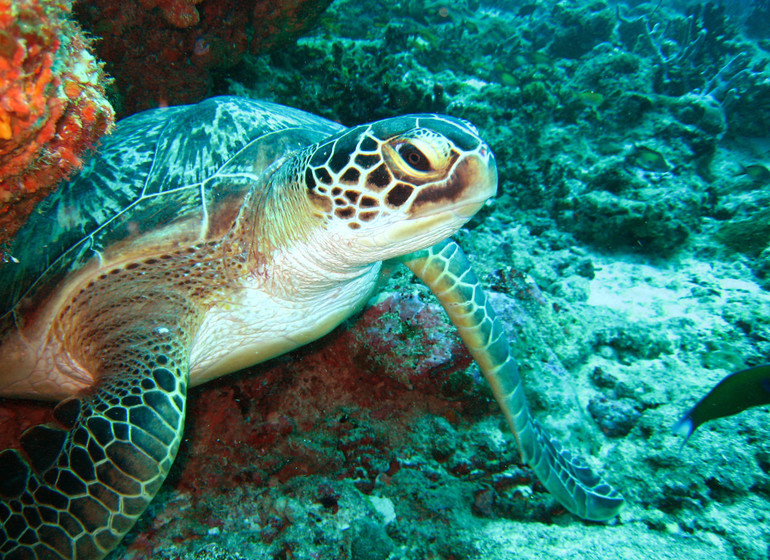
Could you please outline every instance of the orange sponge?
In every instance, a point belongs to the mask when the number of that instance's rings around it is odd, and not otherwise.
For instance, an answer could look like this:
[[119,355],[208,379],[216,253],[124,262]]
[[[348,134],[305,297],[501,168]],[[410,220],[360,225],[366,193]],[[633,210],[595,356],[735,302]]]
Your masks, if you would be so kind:
[[104,86],[107,80],[101,66],[89,51],[90,45],[78,27],[68,17],[72,3],[60,0],[0,0],[0,245],[9,240],[38,201],[50,192],[63,178],[80,165],[82,155],[91,148],[100,137],[112,128],[115,113],[105,96]]

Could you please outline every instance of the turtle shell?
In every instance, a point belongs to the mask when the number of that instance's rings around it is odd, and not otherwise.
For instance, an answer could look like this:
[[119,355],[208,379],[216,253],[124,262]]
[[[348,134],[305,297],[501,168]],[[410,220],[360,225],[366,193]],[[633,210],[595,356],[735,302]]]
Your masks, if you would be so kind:
[[[191,237],[202,237],[210,219],[216,219],[217,205],[236,197],[240,199],[263,183],[262,179],[275,163],[304,147],[344,130],[341,125],[302,111],[271,103],[235,97],[214,97],[195,105],[155,109],[134,115],[119,122],[115,132],[103,139],[98,151],[72,180],[64,183],[38,206],[12,242],[0,271],[0,337],[10,328],[23,326],[26,313],[36,308],[56,291],[58,285],[65,277],[101,257],[106,249],[135,241],[153,243],[152,232],[181,221],[200,223],[200,231]],[[156,242],[183,244],[190,241],[180,231],[180,239],[163,239]]]

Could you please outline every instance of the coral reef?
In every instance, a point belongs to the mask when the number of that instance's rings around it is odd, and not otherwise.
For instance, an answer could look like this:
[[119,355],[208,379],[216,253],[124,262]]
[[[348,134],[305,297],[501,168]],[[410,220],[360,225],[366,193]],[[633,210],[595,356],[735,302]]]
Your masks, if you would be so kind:
[[762,134],[770,122],[770,107],[765,100],[770,86],[763,72],[768,63],[768,58],[754,43],[742,40],[737,25],[726,14],[725,7],[713,2],[693,3],[684,14],[643,14],[630,21],[619,14],[618,34],[624,46],[633,52],[653,56],[655,71],[653,86],[654,92],[674,97],[695,93],[701,98],[709,98],[717,103],[724,111],[733,133],[749,135]]
[[246,2],[235,0],[132,0],[125,1],[96,0],[77,4],[75,8],[76,17],[83,27],[100,38],[95,47],[99,58],[105,62],[108,73],[115,78],[116,95],[113,102],[119,115],[124,116],[149,108],[197,102],[215,92],[215,74],[222,74],[239,63],[245,53],[262,53],[287,44],[314,24],[331,0],[284,0],[280,2],[257,0]]
[[[503,193],[515,201],[518,220],[542,228],[543,218],[601,249],[664,256],[679,252],[701,225],[701,218],[714,212],[714,181],[731,182],[735,173],[721,168],[718,146],[725,140],[760,134],[769,127],[767,60],[755,43],[745,39],[737,25],[717,3],[695,4],[682,11],[647,5],[610,7],[608,3],[570,1],[535,6],[531,17],[466,1],[447,7],[404,2],[389,12],[356,6],[332,7],[334,13],[360,24],[342,28],[328,22],[321,31],[274,55],[252,59],[233,72],[231,92],[279,101],[349,124],[410,112],[443,111],[472,121],[484,131],[500,161]],[[649,166],[637,155],[642,148],[661,155],[663,166]],[[684,177],[693,185],[686,191],[675,187]]]
[[11,237],[34,207],[56,184],[79,166],[83,156],[113,124],[113,111],[105,97],[104,86],[107,80],[101,66],[90,53],[90,43],[75,24],[69,19],[70,2],[52,2],[45,0],[2,0],[0,4],[0,245]]

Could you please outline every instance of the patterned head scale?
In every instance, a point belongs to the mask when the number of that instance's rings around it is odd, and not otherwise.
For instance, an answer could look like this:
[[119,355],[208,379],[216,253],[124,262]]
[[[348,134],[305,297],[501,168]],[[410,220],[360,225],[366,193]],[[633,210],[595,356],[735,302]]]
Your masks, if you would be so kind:
[[304,180],[310,198],[317,212],[323,214],[331,225],[359,231],[366,236],[374,236],[371,245],[402,241],[416,235],[420,236],[427,226],[437,227],[443,224],[442,235],[450,235],[472,216],[484,202],[495,193],[497,182],[496,166],[490,149],[479,137],[475,127],[464,121],[439,115],[412,115],[384,120],[350,129],[318,145],[305,167]]

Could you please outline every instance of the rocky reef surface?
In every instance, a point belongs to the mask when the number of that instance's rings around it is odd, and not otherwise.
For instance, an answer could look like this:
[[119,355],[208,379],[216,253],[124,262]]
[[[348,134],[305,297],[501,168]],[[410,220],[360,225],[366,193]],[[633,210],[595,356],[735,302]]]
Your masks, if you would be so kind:
[[[399,2],[336,0],[311,35],[266,56],[247,55],[211,87],[214,92],[252,96],[299,107],[349,125],[404,113],[442,111],[477,124],[497,155],[501,181],[498,195],[458,236],[508,328],[535,414],[563,444],[581,454],[628,499],[621,516],[607,524],[586,523],[563,511],[519,460],[517,449],[473,363],[434,298],[405,271],[399,271],[367,309],[324,338],[296,352],[193,390],[186,436],[172,474],[143,518],[109,559],[206,559],[499,560],[513,558],[768,560],[770,552],[770,407],[760,407],[701,426],[686,445],[670,431],[675,421],[727,373],[770,361],[770,75],[770,9],[761,1],[736,6],[712,2],[618,3],[586,0],[553,2],[404,0]],[[7,403],[1,414],[21,427],[31,418],[25,405]]]

